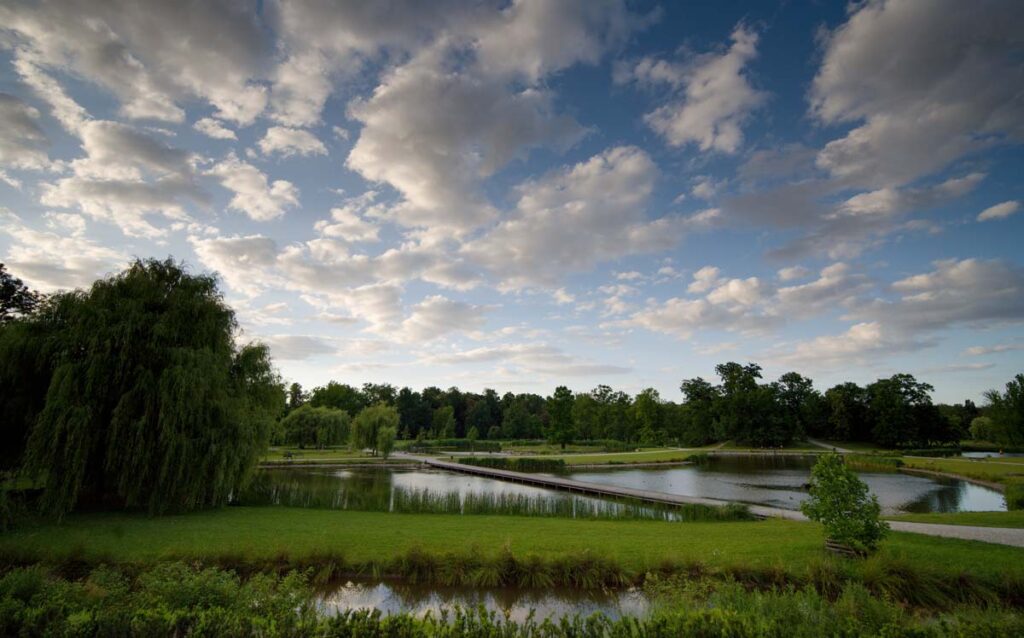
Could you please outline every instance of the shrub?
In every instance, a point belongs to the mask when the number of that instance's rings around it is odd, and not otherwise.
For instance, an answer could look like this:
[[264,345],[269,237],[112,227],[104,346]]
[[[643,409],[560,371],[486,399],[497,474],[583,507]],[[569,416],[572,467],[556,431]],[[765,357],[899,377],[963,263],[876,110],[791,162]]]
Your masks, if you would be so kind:
[[483,458],[469,457],[460,459],[460,463],[468,465],[521,472],[544,472],[553,473],[564,472],[566,468],[565,460],[559,459],[547,459],[531,458],[487,457]]
[[1024,509],[1024,481],[1018,480],[1011,480],[1006,483],[1004,495],[1008,510],[1017,510]]
[[801,511],[811,519],[823,523],[829,540],[847,545],[861,551],[873,551],[888,531],[888,524],[880,519],[880,508],[877,498],[869,493],[868,486],[847,466],[839,455],[830,453],[821,456],[812,469],[809,499],[801,504]]

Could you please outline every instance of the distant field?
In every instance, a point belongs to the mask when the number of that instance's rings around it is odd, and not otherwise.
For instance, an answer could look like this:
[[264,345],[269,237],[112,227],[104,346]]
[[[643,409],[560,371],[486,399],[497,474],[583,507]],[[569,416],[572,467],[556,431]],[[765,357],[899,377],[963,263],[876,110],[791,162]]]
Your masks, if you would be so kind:
[[891,520],[954,525],[963,525],[987,527],[1024,528],[1024,510],[1004,512],[974,512],[940,513],[907,514],[891,517]]
[[[260,508],[231,507],[219,510],[166,517],[109,513],[71,515],[62,523],[25,524],[0,536],[0,561],[27,561],[146,562],[176,558],[258,564],[311,559],[320,556],[342,556],[347,563],[365,564],[388,561],[414,548],[441,554],[477,551],[491,556],[507,546],[516,556],[536,555],[547,560],[587,551],[636,571],[654,568],[664,561],[699,562],[710,567],[779,567],[791,572],[802,572],[824,556],[820,525],[777,519],[754,522],[720,522],[588,521],[530,517],[403,514],[270,507]],[[905,533],[893,533],[883,546],[882,554],[906,560],[921,568],[949,573],[963,572],[992,577],[1024,576],[1024,549]]]
[[639,463],[675,462],[684,461],[694,454],[704,451],[703,449],[688,449],[659,448],[633,452],[546,455],[542,458],[555,458],[562,459],[569,465],[624,464]]
[[[348,462],[378,462],[384,460],[381,456],[374,457],[362,452],[353,451],[348,447],[323,449],[307,449],[272,447],[261,460],[266,461],[286,461],[290,460],[294,462],[334,460]],[[284,457],[289,451],[292,455],[291,459]]]

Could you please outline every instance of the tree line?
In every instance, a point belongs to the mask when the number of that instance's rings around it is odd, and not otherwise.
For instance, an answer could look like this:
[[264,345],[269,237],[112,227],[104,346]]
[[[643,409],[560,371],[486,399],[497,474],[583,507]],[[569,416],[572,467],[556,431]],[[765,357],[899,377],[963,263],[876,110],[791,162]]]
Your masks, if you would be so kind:
[[[613,440],[631,444],[700,446],[728,440],[758,447],[780,447],[810,436],[839,441],[866,442],[889,448],[914,448],[945,444],[973,437],[1002,445],[1024,440],[1024,406],[1022,374],[1009,383],[1005,394],[995,391],[988,393],[989,406],[981,409],[969,400],[953,405],[932,403],[932,387],[909,374],[897,374],[863,386],[848,381],[819,392],[809,377],[789,371],[772,382],[764,382],[759,364],[730,362],[716,366],[718,384],[698,377],[681,381],[682,402],[665,400],[656,389],[648,388],[633,396],[602,384],[588,392],[574,392],[561,385],[549,396],[527,393],[498,395],[492,388],[480,393],[430,387],[420,390],[370,382],[359,387],[333,381],[307,392],[296,382],[289,387],[286,413],[312,414],[314,410],[337,410],[352,416],[372,405],[392,406],[397,412],[397,436],[401,439],[544,439],[563,444],[579,441]],[[281,427],[275,437],[280,443],[314,445],[318,440],[289,427]],[[346,440],[340,433],[334,443]],[[335,444],[321,438],[320,444]]]

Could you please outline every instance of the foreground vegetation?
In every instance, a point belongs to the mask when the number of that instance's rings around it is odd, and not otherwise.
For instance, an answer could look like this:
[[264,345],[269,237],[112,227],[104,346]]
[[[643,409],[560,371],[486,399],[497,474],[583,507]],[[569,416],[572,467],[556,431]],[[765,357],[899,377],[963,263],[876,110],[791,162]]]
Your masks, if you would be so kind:
[[1024,528],[1024,510],[1002,512],[971,512],[903,514],[889,518],[890,520],[936,524],[959,525],[1005,528]]
[[892,595],[914,584],[890,572],[868,585],[847,581],[835,564],[822,563],[815,578],[802,585],[768,585],[754,589],[730,579],[650,577],[644,589],[655,605],[650,617],[613,620],[599,614],[587,618],[527,619],[519,623],[485,609],[459,609],[419,618],[404,614],[383,617],[379,612],[352,611],[333,616],[320,614],[307,574],[292,572],[282,577],[264,574],[245,579],[230,571],[171,563],[139,571],[100,566],[80,580],[68,580],[40,568],[16,569],[0,577],[0,630],[4,635],[117,636],[227,636],[396,637],[526,637],[679,636],[782,637],[819,636],[825,626],[831,636],[1011,636],[1024,632],[1024,619],[976,587],[966,594],[929,585],[930,607],[909,611]]
[[457,608],[417,618],[409,614],[383,615],[378,611],[349,611],[334,615],[323,614],[317,607],[314,591],[303,573],[293,572],[284,577],[262,575],[244,580],[231,571],[172,563],[138,571],[99,566],[81,580],[66,580],[41,568],[15,569],[0,578],[0,631],[5,635],[104,636],[298,636],[333,637],[365,636],[401,638],[459,636],[497,637],[700,636],[818,636],[824,627],[832,636],[918,636],[1019,635],[1024,629],[1024,617],[992,600],[963,598],[949,608],[926,611],[906,609],[888,596],[893,587],[906,587],[907,582],[891,577],[868,585],[844,581],[835,566],[823,562],[817,579],[802,585],[773,585],[753,589],[731,580],[650,578],[644,590],[655,604],[648,618],[612,620],[601,614],[555,619],[529,618],[518,623],[495,611]]

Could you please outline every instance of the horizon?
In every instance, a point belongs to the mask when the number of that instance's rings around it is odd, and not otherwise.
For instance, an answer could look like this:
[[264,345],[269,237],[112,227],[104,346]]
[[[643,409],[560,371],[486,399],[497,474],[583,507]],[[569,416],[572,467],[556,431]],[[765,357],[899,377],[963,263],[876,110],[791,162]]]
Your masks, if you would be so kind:
[[714,365],[728,361],[760,363],[766,383],[792,369],[811,378],[820,392],[844,380],[864,385],[902,371],[934,386],[936,403],[977,402],[1024,369],[1023,173],[1022,42],[1014,28],[1024,20],[1024,4],[992,2],[982,11],[962,3],[733,3],[715,8],[659,2],[403,2],[393,14],[309,3],[89,4],[0,5],[0,259],[13,274],[43,292],[83,287],[139,258],[172,256],[197,272],[216,273],[246,339],[266,342],[283,377],[308,389],[330,382],[548,393],[561,384],[582,393],[602,383],[633,395],[650,386],[677,403],[683,378],[715,379]]

